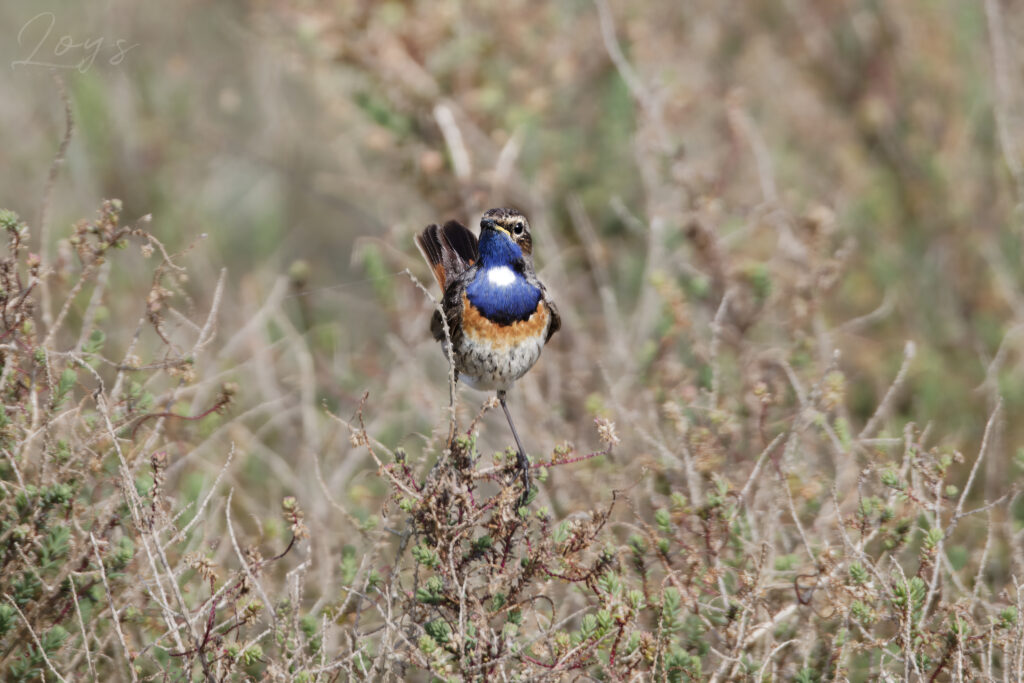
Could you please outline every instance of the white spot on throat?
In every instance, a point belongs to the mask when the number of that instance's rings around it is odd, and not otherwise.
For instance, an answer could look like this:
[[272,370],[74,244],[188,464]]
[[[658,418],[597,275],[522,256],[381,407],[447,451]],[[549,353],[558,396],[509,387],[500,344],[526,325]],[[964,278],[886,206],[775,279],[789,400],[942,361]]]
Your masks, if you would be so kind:
[[516,280],[516,275],[512,269],[507,266],[490,267],[487,271],[488,282],[492,285],[500,287],[505,287],[513,284]]

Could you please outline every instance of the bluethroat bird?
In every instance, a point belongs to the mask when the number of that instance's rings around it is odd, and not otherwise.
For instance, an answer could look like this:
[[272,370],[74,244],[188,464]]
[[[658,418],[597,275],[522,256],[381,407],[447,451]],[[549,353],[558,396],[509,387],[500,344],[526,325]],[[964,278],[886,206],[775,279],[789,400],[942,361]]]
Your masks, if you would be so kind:
[[[430,225],[416,236],[416,243],[429,265],[443,292],[442,307],[447,322],[456,377],[472,388],[496,391],[518,449],[518,462],[524,486],[522,501],[526,500],[530,490],[528,461],[506,402],[506,391],[537,362],[544,346],[560,327],[560,316],[533,269],[531,227],[521,211],[509,208],[494,208],[485,212],[481,220],[479,237],[457,221],[449,221],[442,226]],[[430,325],[432,333],[448,356],[448,344],[440,311],[436,311]]]

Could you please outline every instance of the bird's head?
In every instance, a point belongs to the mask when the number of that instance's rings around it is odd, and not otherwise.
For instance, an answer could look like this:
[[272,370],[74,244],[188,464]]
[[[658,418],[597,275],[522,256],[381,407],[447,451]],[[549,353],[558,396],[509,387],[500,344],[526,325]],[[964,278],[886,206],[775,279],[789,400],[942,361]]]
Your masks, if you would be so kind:
[[526,218],[519,210],[512,208],[493,208],[484,213],[480,224],[481,230],[480,239],[482,252],[485,248],[483,243],[487,242],[498,248],[513,245],[519,249],[521,253],[528,256],[532,253],[532,241],[529,224]]

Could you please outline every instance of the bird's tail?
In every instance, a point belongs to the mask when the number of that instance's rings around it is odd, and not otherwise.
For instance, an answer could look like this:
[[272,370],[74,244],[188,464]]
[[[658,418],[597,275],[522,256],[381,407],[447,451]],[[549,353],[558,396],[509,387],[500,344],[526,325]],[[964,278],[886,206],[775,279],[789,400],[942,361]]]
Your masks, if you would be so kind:
[[416,236],[416,243],[429,265],[443,292],[448,281],[470,267],[479,257],[477,238],[470,230],[457,221],[450,221],[441,226],[434,224],[428,226]]

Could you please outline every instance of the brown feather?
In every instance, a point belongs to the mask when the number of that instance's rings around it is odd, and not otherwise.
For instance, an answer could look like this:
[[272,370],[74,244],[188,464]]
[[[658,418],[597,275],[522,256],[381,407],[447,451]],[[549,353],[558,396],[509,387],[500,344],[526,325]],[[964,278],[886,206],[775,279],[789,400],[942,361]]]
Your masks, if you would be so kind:
[[470,267],[479,258],[477,239],[476,235],[456,221],[448,221],[443,227],[433,224],[428,226],[415,238],[417,245],[431,269],[442,290],[446,288],[447,283]]
[[445,223],[440,231],[442,240],[457,256],[464,265],[463,270],[479,258],[477,236],[467,228],[457,221],[452,220]]
[[548,328],[545,340],[545,344],[549,341],[556,331],[557,332],[561,327],[561,320],[557,308],[554,303],[545,294],[544,302],[546,305],[551,318],[550,324]]
[[435,224],[431,224],[415,237],[416,244],[424,258],[427,262],[440,286],[443,292],[446,284],[446,272],[444,266],[443,244],[439,236],[440,227]]

